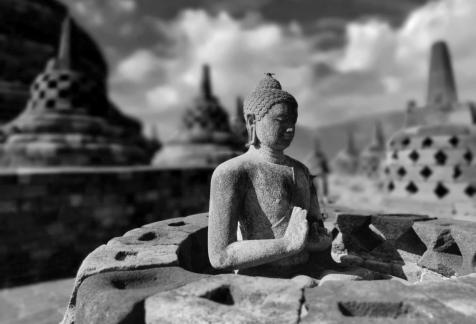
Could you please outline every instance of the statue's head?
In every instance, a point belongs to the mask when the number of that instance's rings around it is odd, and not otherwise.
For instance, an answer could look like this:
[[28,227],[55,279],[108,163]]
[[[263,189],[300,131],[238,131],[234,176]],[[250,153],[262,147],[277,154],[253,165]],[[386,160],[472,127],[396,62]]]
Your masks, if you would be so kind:
[[244,115],[250,140],[249,145],[257,146],[262,145],[275,149],[281,150],[287,148],[291,143],[294,136],[295,126],[297,119],[297,102],[293,96],[287,92],[282,90],[280,82],[273,78],[272,73],[266,73],[265,78],[261,80],[256,88],[244,101]]

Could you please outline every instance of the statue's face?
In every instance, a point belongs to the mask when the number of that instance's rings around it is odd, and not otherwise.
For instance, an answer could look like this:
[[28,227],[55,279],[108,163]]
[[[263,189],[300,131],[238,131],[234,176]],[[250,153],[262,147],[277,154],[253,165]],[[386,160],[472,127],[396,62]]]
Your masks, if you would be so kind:
[[275,149],[282,150],[288,147],[291,143],[293,139],[295,130],[295,126],[297,119],[297,108],[287,103],[278,103],[271,107],[271,109],[258,121],[256,121],[256,134],[260,144]]

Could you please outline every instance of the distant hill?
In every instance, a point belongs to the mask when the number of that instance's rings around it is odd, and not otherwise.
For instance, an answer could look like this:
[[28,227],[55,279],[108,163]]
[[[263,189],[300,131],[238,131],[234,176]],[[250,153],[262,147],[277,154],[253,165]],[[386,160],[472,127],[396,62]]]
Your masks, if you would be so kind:
[[302,161],[313,150],[313,139],[316,135],[320,140],[322,148],[328,157],[331,158],[346,145],[347,137],[347,131],[351,130],[354,136],[358,148],[362,149],[370,143],[375,123],[378,119],[382,124],[382,128],[384,132],[387,141],[392,134],[403,126],[405,116],[403,108],[401,111],[395,111],[386,113],[360,117],[360,118],[340,123],[323,126],[314,130],[308,127],[300,126],[297,127],[294,141],[287,151],[288,154]]

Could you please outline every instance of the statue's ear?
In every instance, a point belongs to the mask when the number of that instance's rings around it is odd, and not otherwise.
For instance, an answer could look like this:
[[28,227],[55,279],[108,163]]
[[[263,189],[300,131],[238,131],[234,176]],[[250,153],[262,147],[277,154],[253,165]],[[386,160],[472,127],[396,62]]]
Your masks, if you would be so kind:
[[249,128],[252,125],[254,125],[256,120],[254,114],[247,114],[245,118],[246,118],[246,124]]
[[256,123],[255,115],[253,114],[248,114],[245,116],[246,120],[246,126],[248,134],[248,138],[249,140],[247,144],[245,145],[248,147],[251,145],[256,145],[258,142],[256,135],[256,127],[255,123]]

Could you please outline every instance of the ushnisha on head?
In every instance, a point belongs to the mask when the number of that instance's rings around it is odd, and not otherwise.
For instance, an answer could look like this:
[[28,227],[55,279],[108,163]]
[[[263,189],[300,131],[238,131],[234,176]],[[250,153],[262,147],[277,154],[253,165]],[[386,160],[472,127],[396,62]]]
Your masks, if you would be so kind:
[[274,78],[272,73],[266,73],[264,78],[258,84],[256,88],[244,101],[244,115],[250,140],[248,144],[257,147],[263,145],[272,149],[282,150],[289,146],[294,136],[295,126],[297,119],[297,109],[298,105],[296,99],[290,94],[282,89],[280,82]]

